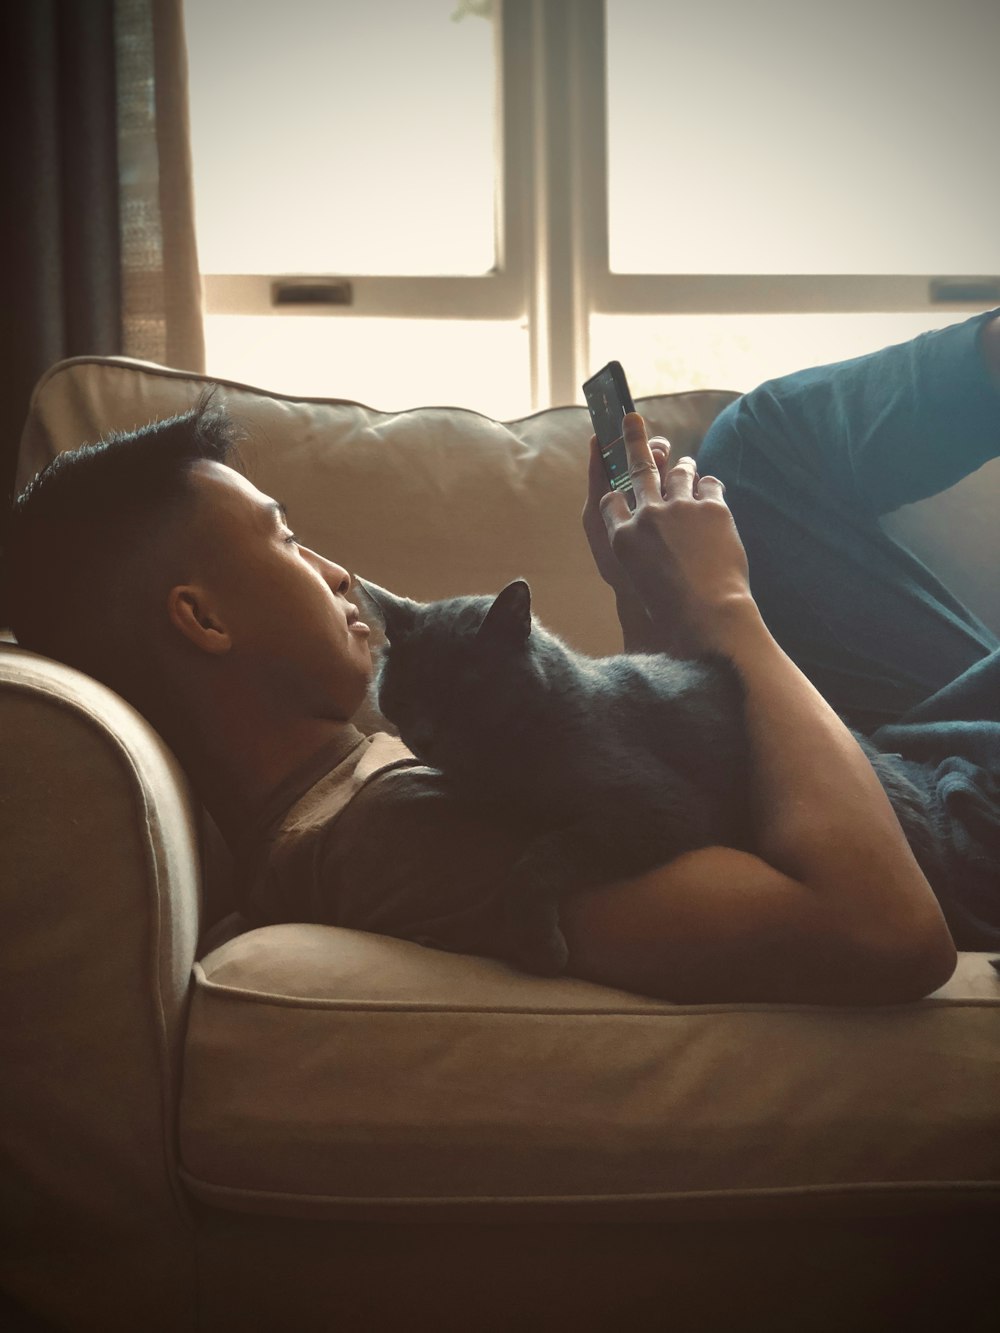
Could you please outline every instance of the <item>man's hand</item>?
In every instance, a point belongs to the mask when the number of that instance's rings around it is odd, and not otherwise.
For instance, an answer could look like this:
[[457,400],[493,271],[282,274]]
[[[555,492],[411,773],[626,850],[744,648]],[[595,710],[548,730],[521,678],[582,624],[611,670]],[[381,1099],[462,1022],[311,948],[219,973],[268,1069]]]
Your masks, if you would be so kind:
[[[611,547],[608,530],[601,512],[601,502],[609,488],[596,436],[591,436],[590,447],[588,493],[582,516],[583,528],[600,576],[614,590],[618,616],[623,632],[626,651],[647,652],[661,650],[643,602]],[[662,437],[656,437],[648,443],[661,475],[666,472],[670,447],[669,442]]]
[[[582,516],[583,528],[600,576],[620,597],[637,599],[637,594],[627,574],[612,550],[608,532],[601,510],[601,500],[610,491],[596,435],[591,437],[588,482],[588,493]],[[666,473],[669,458],[670,444],[665,438],[658,436],[647,442],[661,477]]]
[[641,601],[664,647],[678,655],[693,655],[712,650],[724,651],[730,611],[756,608],[749,588],[747,557],[725,498],[723,484],[716,478],[699,476],[693,458],[683,456],[672,468],[650,448],[642,418],[635,412],[624,417],[624,439],[637,506],[631,512],[622,493],[606,492],[597,505],[607,538],[607,550],[600,552],[590,528],[595,487],[595,445],[591,451],[591,490],[583,522],[600,572],[617,592],[623,576]]

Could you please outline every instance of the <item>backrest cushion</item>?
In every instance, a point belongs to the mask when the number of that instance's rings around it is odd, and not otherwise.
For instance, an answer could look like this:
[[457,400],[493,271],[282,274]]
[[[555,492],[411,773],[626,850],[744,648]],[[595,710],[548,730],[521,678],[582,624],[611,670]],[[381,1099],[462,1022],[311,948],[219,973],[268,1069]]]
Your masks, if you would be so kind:
[[[555,408],[506,424],[465,409],[426,407],[390,414],[350,401],[292,398],[224,381],[221,393],[230,411],[250,434],[241,451],[255,486],[285,503],[293,529],[306,545],[386,587],[420,600],[496,590],[519,575],[528,578],[539,618],[581,651],[597,654],[619,651],[621,644],[611,595],[597,576],[582,533],[580,515],[585,498],[590,424],[585,407]],[[122,358],[79,358],[55,366],[37,387],[22,441],[16,486],[21,487],[58,452],[189,408],[212,380]],[[678,453],[695,453],[711,421],[737,394],[729,392],[701,391],[638,400],[651,432],[666,435]]]

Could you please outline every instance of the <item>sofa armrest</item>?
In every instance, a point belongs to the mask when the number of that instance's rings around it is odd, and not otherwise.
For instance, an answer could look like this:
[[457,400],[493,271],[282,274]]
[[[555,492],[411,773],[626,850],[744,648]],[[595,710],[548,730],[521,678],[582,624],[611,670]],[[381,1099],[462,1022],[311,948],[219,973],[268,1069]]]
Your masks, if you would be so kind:
[[107,687],[60,663],[6,643],[0,645],[0,927],[4,956],[0,977],[0,1060],[6,1089],[0,1114],[0,1198],[0,1284],[31,1308],[46,1309],[49,1287],[85,1295],[103,1271],[87,1254],[116,1253],[125,1285],[151,1283],[155,1272],[175,1281],[188,1262],[183,1220],[187,1206],[176,1176],[174,1139],[181,1050],[199,922],[200,874],[196,808],[177,760],[140,715]]

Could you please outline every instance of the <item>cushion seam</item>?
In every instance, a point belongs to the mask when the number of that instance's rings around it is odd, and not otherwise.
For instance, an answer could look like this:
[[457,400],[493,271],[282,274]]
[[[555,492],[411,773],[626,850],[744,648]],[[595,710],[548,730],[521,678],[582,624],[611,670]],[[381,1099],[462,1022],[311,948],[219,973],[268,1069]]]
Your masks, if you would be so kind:
[[663,1202],[729,1200],[739,1199],[828,1198],[874,1195],[905,1195],[913,1192],[944,1193],[957,1189],[985,1195],[1000,1191],[1000,1179],[972,1180],[857,1181],[818,1185],[770,1186],[714,1190],[656,1191],[637,1193],[505,1195],[499,1196],[459,1195],[345,1196],[262,1190],[222,1184],[203,1179],[181,1165],[180,1176],[189,1187],[201,1187],[233,1197],[266,1199],[315,1204],[444,1206],[466,1204],[514,1205],[540,1203],[567,1204]]
[[367,1000],[290,996],[227,985],[207,978],[201,962],[196,961],[193,968],[197,987],[211,996],[282,1008],[296,1008],[365,1013],[375,1012],[481,1014],[528,1014],[542,1016],[639,1017],[673,1018],[710,1015],[772,1013],[800,1013],[805,1015],[912,1011],[917,1012],[931,1004],[935,1009],[1000,1007],[1000,1000],[986,997],[929,997],[907,1004],[879,1006],[829,1006],[753,1003],[738,1006],[721,1004],[683,1005],[661,1008],[652,1000],[649,1007],[593,1008],[559,1005],[550,1006],[493,1004],[480,1006],[442,1002],[394,1000]]

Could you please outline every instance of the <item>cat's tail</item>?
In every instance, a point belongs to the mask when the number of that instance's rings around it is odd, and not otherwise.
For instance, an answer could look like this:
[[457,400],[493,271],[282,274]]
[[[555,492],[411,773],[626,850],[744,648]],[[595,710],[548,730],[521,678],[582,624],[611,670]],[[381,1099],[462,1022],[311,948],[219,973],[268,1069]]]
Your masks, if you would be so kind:
[[863,736],[854,732],[893,807],[903,831],[921,869],[933,886],[944,883],[947,872],[947,860],[929,793],[921,788],[908,773],[900,756],[886,754],[878,750]]

